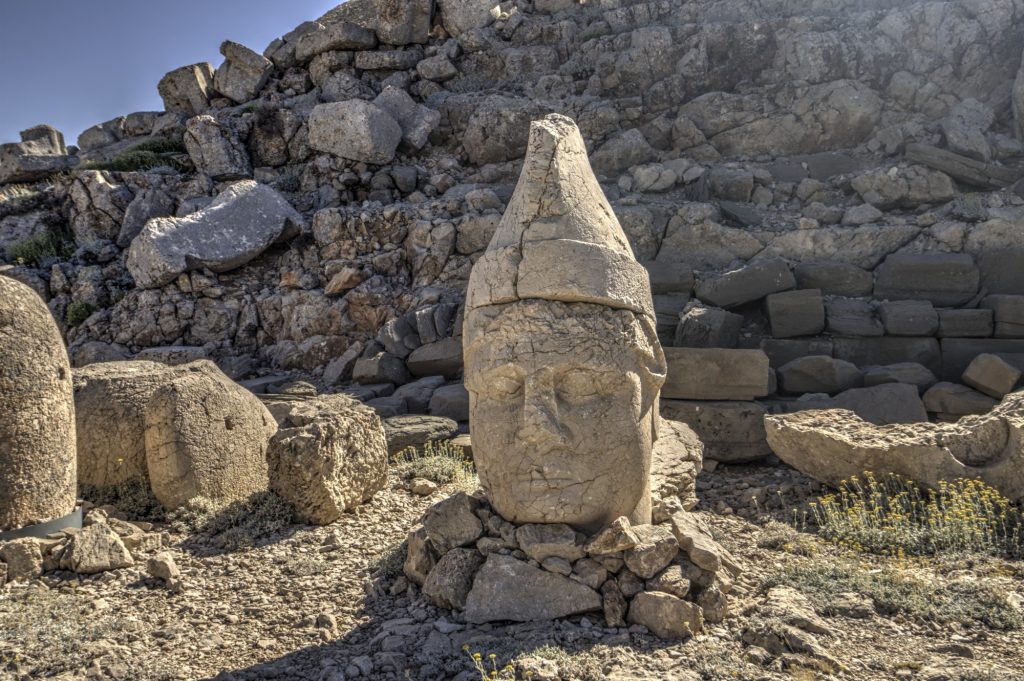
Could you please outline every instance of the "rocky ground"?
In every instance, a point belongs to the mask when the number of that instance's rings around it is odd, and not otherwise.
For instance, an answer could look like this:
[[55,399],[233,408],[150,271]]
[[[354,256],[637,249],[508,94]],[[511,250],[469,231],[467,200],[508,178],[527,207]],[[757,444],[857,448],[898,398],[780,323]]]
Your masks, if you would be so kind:
[[[284,524],[275,519],[272,506],[243,520],[191,519],[203,529],[186,531],[180,520],[157,525],[182,572],[183,589],[175,593],[139,566],[84,579],[50,575],[31,585],[9,585],[0,596],[0,679],[154,679],[478,679],[469,651],[514,667],[515,678],[552,679],[895,679],[1006,680],[1024,678],[1022,615],[1024,564],[977,556],[941,556],[930,559],[882,558],[845,550],[799,530],[806,503],[822,493],[818,484],[780,464],[718,466],[698,480],[699,513],[711,524],[718,540],[744,563],[746,572],[732,594],[733,615],[690,641],[666,644],[636,629],[605,629],[599,616],[547,624],[468,627],[426,603],[401,575],[402,541],[426,508],[455,490],[451,484],[426,497],[412,495],[397,478],[370,503],[328,527]],[[255,546],[243,548],[255,533]]]

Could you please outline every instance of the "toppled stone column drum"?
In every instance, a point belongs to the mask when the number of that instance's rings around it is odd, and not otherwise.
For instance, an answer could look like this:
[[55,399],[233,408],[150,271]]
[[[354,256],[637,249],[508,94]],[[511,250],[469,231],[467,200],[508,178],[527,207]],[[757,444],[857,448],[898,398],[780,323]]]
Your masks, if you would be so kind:
[[0,531],[11,530],[66,516],[74,510],[76,499],[76,464],[74,406],[71,372],[67,352],[55,323],[43,301],[28,287],[7,277],[0,276]]
[[553,114],[532,124],[525,166],[514,195],[487,250],[474,267],[469,284],[464,334],[466,376],[475,457],[482,483],[495,510],[511,522],[564,523],[592,532],[623,515],[636,524],[650,523],[651,450],[658,431],[658,396],[666,374],[665,358],[657,337],[648,275],[634,257],[624,233],[591,170],[582,138],[571,118]]

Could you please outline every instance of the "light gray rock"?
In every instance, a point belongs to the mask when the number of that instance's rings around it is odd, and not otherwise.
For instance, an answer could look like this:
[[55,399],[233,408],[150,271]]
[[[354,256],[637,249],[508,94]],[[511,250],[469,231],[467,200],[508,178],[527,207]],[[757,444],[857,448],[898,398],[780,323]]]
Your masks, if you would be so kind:
[[904,383],[916,386],[921,393],[939,381],[934,373],[926,367],[918,363],[910,362],[905,362],[882,366],[867,366],[862,368],[865,388],[890,383]]
[[430,539],[443,553],[455,548],[468,546],[477,540],[483,533],[483,526],[476,513],[480,506],[479,501],[463,492],[459,492],[429,508],[424,517],[422,525]]
[[799,262],[794,269],[794,273],[799,289],[820,289],[823,295],[854,297],[866,296],[872,293],[874,283],[871,273],[859,267],[845,262],[833,261]]
[[60,560],[61,568],[81,574],[89,575],[133,566],[135,561],[118,534],[108,524],[99,522],[87,526],[73,535]]
[[188,119],[184,140],[187,151],[196,168],[218,181],[242,179],[253,176],[250,158],[244,146],[232,130],[222,125],[212,115],[201,115]]
[[442,120],[440,112],[418,103],[404,90],[388,85],[381,92],[372,103],[390,115],[400,126],[402,133],[402,142],[412,150],[421,150],[427,143],[430,135]]
[[516,531],[516,540],[521,550],[531,559],[540,562],[551,557],[561,558],[571,562],[582,558],[585,554],[582,535],[580,535],[568,525],[555,523],[556,524],[528,524],[520,526]]
[[601,610],[603,605],[602,597],[589,587],[560,575],[537,568],[512,557],[491,553],[478,572],[466,600],[465,616],[467,621],[477,624],[496,621],[545,621],[582,613]]
[[853,178],[852,185],[865,201],[879,209],[904,208],[915,208],[923,204],[944,203],[953,199],[956,195],[956,189],[951,178],[944,173],[921,166],[920,165],[872,170]]
[[158,85],[158,90],[162,98],[166,111],[180,113],[190,117],[203,113],[208,109],[214,90],[214,70],[211,64],[204,62],[178,68],[165,75]]
[[32,182],[46,177],[54,173],[72,168],[78,162],[77,158],[68,156],[63,136],[60,132],[48,125],[40,125],[20,132],[21,143],[0,144],[0,184],[11,182]]
[[11,583],[34,581],[42,575],[44,564],[40,540],[33,538],[23,538],[0,543],[0,563],[6,567],[6,581]]
[[761,350],[741,350],[710,348],[664,348],[668,369],[667,378],[662,390],[662,396],[669,399],[716,400],[751,400],[771,393],[768,356]]
[[998,400],[975,390],[967,386],[949,382],[939,382],[926,391],[923,396],[924,403],[928,411],[953,416],[958,416],[970,414],[986,414],[998,404]]
[[452,439],[458,432],[458,423],[451,419],[437,416],[409,415],[388,418],[384,420],[384,427],[387,440],[389,453],[394,454],[410,447],[419,447],[429,442]]
[[1015,388],[1020,380],[1022,373],[1019,369],[1011,365],[1001,358],[994,354],[979,354],[969,365],[962,376],[964,383],[993,398],[1001,399]]
[[327,25],[341,21],[346,21],[361,27],[374,30],[381,42],[390,45],[401,45],[426,43],[430,34],[434,0],[349,0],[330,11],[318,20],[319,24]]
[[438,388],[431,397],[428,410],[432,416],[438,416],[464,422],[469,420],[469,394],[463,383],[458,383]]
[[473,585],[475,575],[484,562],[484,558],[476,549],[454,549],[444,554],[430,572],[423,586],[423,596],[430,603],[438,607],[459,610],[463,610],[466,606],[467,597]]
[[309,144],[314,149],[348,159],[381,165],[388,163],[394,158],[395,151],[402,138],[402,129],[392,116],[376,105],[358,98],[349,101],[321,104],[314,108],[309,119]]
[[71,370],[63,341],[51,314],[37,294],[25,285],[10,278],[0,276],[0,443],[0,530],[10,530],[68,515],[74,510],[77,497],[74,406]]
[[462,33],[487,26],[494,20],[489,11],[493,5],[488,0],[437,0],[437,7],[444,27],[448,34],[457,37]]
[[710,348],[735,348],[739,339],[739,335],[743,320],[743,316],[713,307],[709,307],[695,301],[688,304],[681,314],[679,323],[676,330],[673,347]]
[[331,51],[346,50],[368,50],[376,47],[377,41],[373,31],[346,21],[338,21],[328,25],[318,24],[310,30],[305,32],[297,39],[295,57],[301,63],[307,62],[317,55]]
[[791,394],[814,393],[824,393],[833,394],[863,385],[863,375],[857,367],[849,362],[825,356],[810,356],[796,359],[779,368],[777,372],[781,391]]
[[846,298],[832,298],[826,304],[828,330],[833,334],[844,336],[875,337],[884,335],[884,327],[870,301]]
[[138,193],[125,210],[120,230],[116,238],[116,244],[121,248],[128,248],[134,239],[151,219],[173,216],[175,211],[175,202],[172,196],[166,192],[158,189],[149,189]]
[[273,64],[269,59],[236,42],[224,41],[220,47],[221,54],[225,57],[225,61],[217,70],[214,76],[214,89],[238,104],[247,102],[255,98],[266,83],[273,71]]
[[660,638],[669,640],[690,638],[702,632],[704,619],[702,609],[697,605],[667,593],[651,591],[637,594],[631,602],[627,618],[628,623],[642,625]]
[[796,287],[796,281],[791,270],[784,260],[771,258],[757,261],[744,267],[715,276],[711,276],[698,281],[695,292],[697,297],[703,301],[715,306],[727,308],[761,299],[770,294],[788,290]]
[[636,575],[642,579],[650,579],[667,567],[676,556],[680,548],[678,541],[669,527],[657,525],[639,525],[631,528],[638,540],[636,546],[626,550],[624,554],[624,560],[627,567]]
[[490,163],[498,163],[521,158],[526,151],[531,122],[543,113],[540,107],[528,99],[514,98],[503,95],[491,95],[482,101],[469,118],[462,143],[471,162],[478,165]]
[[302,217],[274,188],[251,181],[242,181],[229,186],[206,208],[184,218],[159,218],[151,220],[131,245],[127,253],[126,265],[137,285],[143,288],[156,288],[171,282],[181,273],[204,268],[217,272],[226,272],[253,260],[272,244],[293,237],[305,225]]
[[838,394],[833,398],[822,399],[818,398],[799,400],[792,405],[794,410],[811,409],[841,409],[851,411],[866,422],[879,425],[928,422],[928,414],[916,386],[903,383],[890,382],[869,387],[846,390]]

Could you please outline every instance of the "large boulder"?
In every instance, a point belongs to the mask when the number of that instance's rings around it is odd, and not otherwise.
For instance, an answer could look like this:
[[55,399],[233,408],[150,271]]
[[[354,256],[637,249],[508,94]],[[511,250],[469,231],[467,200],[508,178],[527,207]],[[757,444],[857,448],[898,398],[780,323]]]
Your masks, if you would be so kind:
[[331,395],[296,402],[282,419],[277,433],[270,442],[268,453],[271,488],[294,506],[299,517],[306,522],[325,525],[338,520],[343,513],[368,500],[383,487],[387,480],[388,454],[386,438],[380,419],[372,409],[345,395]]
[[267,447],[278,428],[274,418],[255,396],[229,379],[211,362],[205,360],[186,365],[180,373],[154,393],[145,409],[145,440],[147,468],[153,493],[163,506],[172,510],[199,496],[219,504],[243,500],[268,488]]
[[114,486],[130,481],[148,479],[144,439],[145,428],[144,413],[150,397],[169,380],[171,369],[164,364],[148,361],[125,361],[95,364],[74,370],[74,386],[78,463],[78,480],[80,484],[100,488]]
[[187,120],[184,141],[189,156],[196,168],[218,181],[244,179],[252,176],[253,171],[248,153],[235,132],[217,121],[212,115],[201,115]]
[[68,515],[74,510],[76,499],[76,468],[74,406],[70,365],[63,341],[51,314],[37,294],[25,285],[7,277],[0,276],[0,531],[14,529]]
[[273,64],[269,59],[236,42],[224,41],[219,50],[226,60],[217,70],[214,77],[215,90],[237,103],[243,103],[253,100],[266,83],[273,71]]
[[60,132],[48,125],[39,125],[21,132],[21,143],[0,144],[0,183],[36,181],[54,173],[69,169],[77,163],[77,158],[68,156],[63,136]]
[[158,90],[167,112],[181,113],[187,116],[195,116],[208,110],[214,87],[214,70],[211,64],[204,62],[178,68],[166,74],[158,84]]
[[502,95],[492,95],[484,99],[469,119],[463,140],[463,144],[470,161],[477,165],[492,163],[498,163],[521,158],[526,151],[529,137],[530,123],[541,114],[540,108],[530,100],[513,98]]
[[397,147],[403,136],[403,129],[392,116],[375,104],[359,99],[322,104],[314,108],[309,119],[309,144],[313,149],[347,159],[380,165],[392,162]]
[[877,474],[897,474],[935,488],[940,482],[966,478],[980,479],[1014,501],[1024,498],[1024,393],[1010,393],[992,412],[977,416],[966,416],[953,423],[919,423],[898,425],[874,426],[847,410],[807,411],[789,415],[767,416],[765,420],[768,443],[779,458],[800,471],[826,484],[837,486],[844,480],[868,471]]
[[431,29],[431,22],[434,6],[434,0],[349,0],[330,11],[318,20],[319,24],[328,25],[341,21],[348,22],[367,29],[374,29],[381,42],[390,45],[422,44],[427,42]]
[[456,37],[465,32],[489,25],[493,20],[489,10],[495,5],[489,0],[437,0],[438,8],[444,28],[449,34]]
[[430,135],[440,122],[441,118],[440,112],[418,103],[403,89],[388,85],[383,90],[372,103],[390,115],[401,127],[403,148],[407,147],[412,150],[418,150],[425,146]]
[[140,288],[154,288],[168,284],[183,272],[204,268],[217,272],[224,272],[240,266],[257,257],[272,244],[294,236],[304,223],[302,216],[274,189],[251,180],[232,184],[206,208],[183,218],[158,218],[150,221],[127,251],[126,266]]

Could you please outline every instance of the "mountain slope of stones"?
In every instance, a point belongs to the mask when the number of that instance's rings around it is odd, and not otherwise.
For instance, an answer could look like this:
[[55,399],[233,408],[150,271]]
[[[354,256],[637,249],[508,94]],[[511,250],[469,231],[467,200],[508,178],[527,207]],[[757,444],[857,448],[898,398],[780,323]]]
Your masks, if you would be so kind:
[[[88,129],[71,148],[54,129],[39,125],[0,149],[0,182],[30,184],[0,204],[0,263],[47,300],[78,366],[109,359],[214,360],[230,376],[271,391],[283,372],[298,372],[328,390],[348,389],[386,416],[419,411],[466,420],[467,397],[460,383],[462,306],[470,268],[488,244],[520,171],[530,121],[554,110],[578,121],[600,181],[639,259],[650,273],[660,332],[671,362],[664,411],[698,430],[712,459],[749,461],[769,454],[762,416],[809,407],[844,406],[874,424],[985,412],[1017,385],[1006,378],[1024,365],[1023,189],[1024,75],[1019,75],[1024,26],[1022,0],[813,2],[633,1],[352,0],[274,40],[261,54],[229,40],[222,45],[223,65],[195,64],[172,71],[157,85],[167,111],[130,113]],[[115,172],[117,158],[156,141],[178,150],[181,163]],[[993,395],[962,376],[982,353],[1008,363]],[[18,260],[19,244],[47,237],[66,243],[38,257]]]

